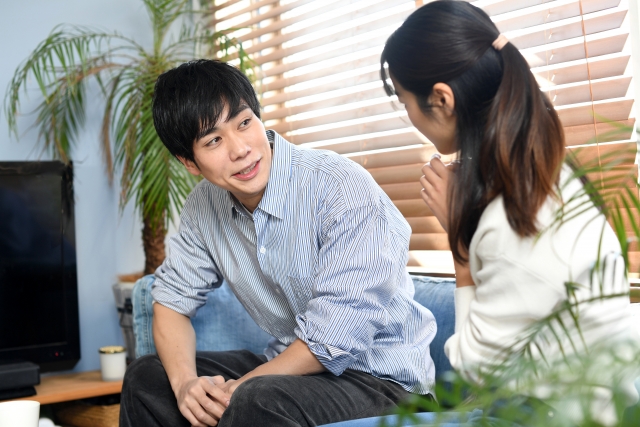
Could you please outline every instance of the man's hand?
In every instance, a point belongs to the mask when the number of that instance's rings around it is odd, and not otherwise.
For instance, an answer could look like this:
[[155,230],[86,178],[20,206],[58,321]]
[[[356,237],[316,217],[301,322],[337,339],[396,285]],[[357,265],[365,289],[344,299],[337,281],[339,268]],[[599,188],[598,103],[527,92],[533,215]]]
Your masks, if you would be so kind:
[[228,404],[231,394],[226,392],[225,388],[227,388],[224,378],[220,376],[208,377],[204,376],[190,378],[180,383],[175,392],[179,409],[183,416],[195,427],[216,426]]
[[181,413],[195,427],[216,426],[230,399],[230,395],[219,387],[226,382],[222,376],[208,377],[198,377],[195,362],[195,333],[189,318],[157,303],[154,306],[153,328],[154,338],[158,354],[169,379]]
[[440,159],[439,155],[435,154],[429,163],[425,164],[422,169],[423,175],[420,179],[423,188],[421,192],[421,197],[429,207],[448,234],[448,213],[449,209],[448,200],[448,187],[451,174],[455,172],[456,163],[451,163],[445,166]]
[[236,380],[230,379],[231,380],[227,380],[224,384],[220,384],[219,387],[222,390],[230,396],[231,396],[236,389],[236,388],[242,383]]

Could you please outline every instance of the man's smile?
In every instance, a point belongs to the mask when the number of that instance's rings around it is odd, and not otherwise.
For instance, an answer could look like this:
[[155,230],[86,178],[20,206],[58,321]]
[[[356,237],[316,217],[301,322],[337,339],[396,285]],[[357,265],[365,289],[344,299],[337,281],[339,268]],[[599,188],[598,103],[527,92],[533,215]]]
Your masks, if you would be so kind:
[[259,172],[260,160],[257,161],[251,164],[246,168],[240,171],[233,175],[233,177],[242,180],[248,180],[256,176]]

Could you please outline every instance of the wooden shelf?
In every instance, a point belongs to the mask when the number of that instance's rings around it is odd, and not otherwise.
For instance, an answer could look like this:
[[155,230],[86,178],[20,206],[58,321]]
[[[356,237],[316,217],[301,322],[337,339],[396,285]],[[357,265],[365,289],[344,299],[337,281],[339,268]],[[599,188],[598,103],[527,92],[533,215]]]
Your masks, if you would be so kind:
[[122,388],[122,381],[102,381],[100,371],[85,372],[42,377],[40,385],[35,386],[37,393],[36,395],[19,399],[17,400],[34,400],[44,404],[48,404],[68,401],[87,398],[120,393]]

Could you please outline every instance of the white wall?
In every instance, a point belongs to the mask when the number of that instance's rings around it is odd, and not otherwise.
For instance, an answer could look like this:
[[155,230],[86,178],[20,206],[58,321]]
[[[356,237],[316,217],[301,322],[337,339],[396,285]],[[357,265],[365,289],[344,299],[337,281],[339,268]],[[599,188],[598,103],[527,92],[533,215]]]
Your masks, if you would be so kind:
[[[82,358],[75,371],[99,369],[98,347],[123,343],[111,287],[118,274],[142,271],[144,261],[140,238],[140,223],[129,206],[120,217],[118,206],[118,189],[109,185],[101,159],[98,134],[100,129],[102,104],[95,89],[89,95],[87,123],[78,140],[78,148],[74,157],[75,174],[76,218],[76,236],[78,267],[78,279]],[[65,23],[96,27],[107,31],[115,30],[134,39],[145,47],[151,44],[150,26],[141,0],[21,0],[1,2],[0,11],[0,45],[3,59],[0,63],[0,86],[4,92],[16,68],[49,33],[54,26]],[[29,129],[33,117],[22,117],[19,122],[21,135],[19,142],[9,136],[4,110],[0,118],[0,161],[48,159],[35,146],[37,132]],[[23,106],[23,112],[31,111],[40,99],[35,93]]]

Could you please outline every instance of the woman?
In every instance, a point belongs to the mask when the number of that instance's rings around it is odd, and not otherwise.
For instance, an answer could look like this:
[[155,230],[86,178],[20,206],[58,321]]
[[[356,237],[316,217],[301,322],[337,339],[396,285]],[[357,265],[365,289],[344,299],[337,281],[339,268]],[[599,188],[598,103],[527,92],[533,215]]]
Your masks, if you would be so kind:
[[[584,301],[606,295],[599,300],[580,304],[578,325],[585,341],[574,349],[582,353],[601,343],[628,339],[631,328],[627,281],[617,239],[603,215],[584,193],[582,181],[572,178],[572,169],[566,165],[563,129],[552,104],[542,92],[522,55],[500,32],[483,10],[461,1],[434,1],[418,9],[388,39],[381,58],[381,75],[386,91],[405,105],[411,123],[432,142],[441,154],[457,154],[457,162],[446,167],[437,156],[423,168],[422,197],[447,232],[456,268],[456,333],[447,341],[445,349],[453,367],[471,380],[476,369],[499,362],[509,348],[537,321],[546,317],[568,299],[566,282],[579,283],[572,302]],[[597,389],[591,415],[604,424],[615,423],[615,409],[610,401],[611,394]],[[560,346],[547,338],[537,346],[546,360],[560,354]],[[561,208],[568,212],[582,204],[584,212],[568,221],[556,222],[556,214]],[[592,266],[600,264],[608,274],[598,284],[591,280]],[[629,403],[638,398],[635,390],[628,384]],[[573,341],[579,341],[577,330],[568,332]],[[530,390],[531,395],[543,395],[540,391]],[[569,418],[581,419],[577,412]]]

